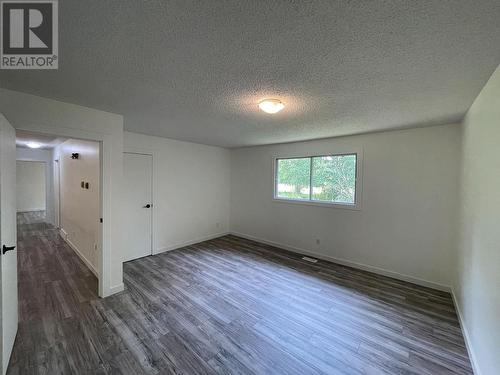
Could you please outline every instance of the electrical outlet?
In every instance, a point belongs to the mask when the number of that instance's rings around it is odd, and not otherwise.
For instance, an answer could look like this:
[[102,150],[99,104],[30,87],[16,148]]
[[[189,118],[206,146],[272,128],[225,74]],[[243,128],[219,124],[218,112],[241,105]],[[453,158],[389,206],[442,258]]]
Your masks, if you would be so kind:
[[320,239],[318,238],[316,238],[316,245],[320,245]]
[[216,229],[221,229],[221,223],[220,222],[216,222]]

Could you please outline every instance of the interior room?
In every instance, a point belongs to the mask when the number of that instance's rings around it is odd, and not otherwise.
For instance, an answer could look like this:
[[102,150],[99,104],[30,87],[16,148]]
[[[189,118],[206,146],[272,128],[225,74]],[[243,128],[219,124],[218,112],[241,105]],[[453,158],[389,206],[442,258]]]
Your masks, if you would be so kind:
[[500,152],[500,2],[491,0],[467,1],[329,2],[233,1],[216,2],[132,1],[111,2],[42,0],[36,4],[7,1],[0,5],[10,27],[4,27],[0,60],[0,118],[1,374],[461,374],[492,375],[500,373],[500,248],[499,220]]

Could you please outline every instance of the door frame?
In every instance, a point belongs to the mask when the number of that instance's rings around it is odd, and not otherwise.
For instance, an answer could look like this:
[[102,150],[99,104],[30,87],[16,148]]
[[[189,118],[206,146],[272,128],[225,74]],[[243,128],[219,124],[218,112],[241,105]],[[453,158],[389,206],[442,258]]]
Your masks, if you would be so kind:
[[151,235],[151,255],[157,254],[155,223],[156,223],[156,209],[155,182],[156,182],[155,175],[156,177],[155,168],[156,166],[155,161],[155,152],[135,148],[133,149],[124,147],[123,154],[133,154],[140,155],[151,156],[152,160],[151,173]]
[[100,229],[99,232],[98,241],[101,245],[97,268],[98,274],[98,295],[101,297],[106,297],[123,290],[124,286],[123,282],[117,285],[111,285],[111,233],[113,227],[111,221],[111,176],[113,153],[112,155],[113,136],[108,133],[103,133],[72,128],[37,124],[33,124],[33,126],[19,126],[14,129],[21,130],[42,134],[82,140],[95,141],[100,143],[100,173],[101,177],[100,186],[100,195],[101,199],[100,212],[100,216],[104,221],[100,224],[98,223]]

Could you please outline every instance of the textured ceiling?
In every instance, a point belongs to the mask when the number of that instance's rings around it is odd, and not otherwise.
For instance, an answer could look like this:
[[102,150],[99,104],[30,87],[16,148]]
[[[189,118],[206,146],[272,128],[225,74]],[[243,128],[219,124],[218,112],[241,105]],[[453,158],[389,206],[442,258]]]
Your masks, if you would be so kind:
[[[229,147],[295,141],[398,128],[429,125],[460,120],[500,61],[500,0],[304,1],[199,1],[65,0],[59,2],[60,52],[59,71],[0,71],[0,86],[112,112],[124,114],[126,130],[142,133]],[[258,111],[257,102],[266,97],[278,98],[288,104],[284,111],[273,116]]]

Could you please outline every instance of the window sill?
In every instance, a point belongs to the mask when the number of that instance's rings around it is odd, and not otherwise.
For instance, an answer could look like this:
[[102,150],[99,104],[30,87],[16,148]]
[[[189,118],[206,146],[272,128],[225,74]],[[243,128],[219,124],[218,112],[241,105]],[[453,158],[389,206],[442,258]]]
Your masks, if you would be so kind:
[[359,204],[335,203],[331,203],[318,201],[302,200],[289,199],[283,198],[278,198],[274,197],[273,200],[274,202],[279,203],[292,204],[310,206],[315,206],[327,208],[341,209],[350,210],[360,211],[361,209]]

